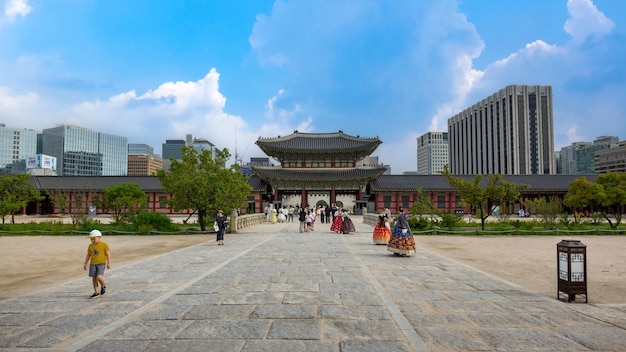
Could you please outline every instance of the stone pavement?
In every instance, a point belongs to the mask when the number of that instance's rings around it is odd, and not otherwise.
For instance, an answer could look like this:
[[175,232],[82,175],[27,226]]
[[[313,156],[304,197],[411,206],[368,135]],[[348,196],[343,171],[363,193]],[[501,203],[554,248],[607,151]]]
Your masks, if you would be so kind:
[[431,252],[419,249],[414,257],[394,257],[385,247],[372,244],[372,227],[355,221],[357,233],[348,235],[330,233],[328,224],[317,224],[317,232],[298,233],[298,223],[253,226],[226,237],[224,246],[217,246],[211,234],[205,243],[107,271],[108,292],[103,296],[90,301],[91,281],[86,276],[31,294],[0,302],[0,351],[384,351],[626,351],[626,306],[559,302],[555,297],[546,297]]

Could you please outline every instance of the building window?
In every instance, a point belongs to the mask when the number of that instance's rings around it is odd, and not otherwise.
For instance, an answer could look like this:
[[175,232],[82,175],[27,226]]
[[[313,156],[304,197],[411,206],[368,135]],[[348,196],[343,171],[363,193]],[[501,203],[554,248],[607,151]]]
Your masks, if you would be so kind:
[[390,202],[391,200],[391,196],[383,196],[383,200],[386,202]]
[[167,208],[167,197],[165,196],[159,196],[159,208]]
[[391,203],[386,202],[382,205],[386,208],[390,208],[391,207]]

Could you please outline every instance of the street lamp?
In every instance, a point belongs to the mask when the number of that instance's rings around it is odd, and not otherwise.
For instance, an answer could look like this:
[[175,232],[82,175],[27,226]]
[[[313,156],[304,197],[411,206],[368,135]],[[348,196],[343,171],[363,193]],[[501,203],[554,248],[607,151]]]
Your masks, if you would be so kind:
[[571,302],[575,301],[576,295],[584,295],[586,304],[588,301],[587,289],[586,258],[586,246],[578,240],[563,240],[557,244],[557,258],[558,268],[557,272],[558,280],[558,286],[557,299],[561,299],[561,293],[567,294],[567,301]]

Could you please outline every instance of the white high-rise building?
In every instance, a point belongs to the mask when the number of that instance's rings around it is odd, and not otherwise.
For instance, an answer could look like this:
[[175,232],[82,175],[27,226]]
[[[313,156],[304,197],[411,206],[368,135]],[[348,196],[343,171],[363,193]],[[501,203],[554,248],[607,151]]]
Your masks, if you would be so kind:
[[18,170],[18,165],[25,165],[27,158],[37,153],[37,132],[29,129],[21,129],[8,127],[4,124],[0,124],[0,173],[21,173],[26,170]]
[[485,174],[525,175],[530,174],[556,174],[556,165],[554,151],[553,111],[551,86],[510,85],[452,117],[448,121],[450,170],[452,174],[466,175]]
[[444,166],[448,163],[448,132],[429,132],[417,138],[417,174],[430,175],[439,174],[439,172],[444,170]]

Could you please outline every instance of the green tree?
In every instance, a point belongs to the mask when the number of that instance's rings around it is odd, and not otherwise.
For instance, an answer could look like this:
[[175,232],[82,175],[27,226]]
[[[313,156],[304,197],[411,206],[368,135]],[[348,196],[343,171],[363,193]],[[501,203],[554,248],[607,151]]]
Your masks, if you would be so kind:
[[4,225],[6,216],[11,215],[11,222],[14,223],[14,214],[27,206],[29,202],[34,201],[41,200],[44,198],[38,190],[31,184],[26,181],[30,178],[30,175],[0,175],[0,217],[2,217],[2,222]]
[[[611,228],[617,228],[621,222],[622,217],[621,210],[626,204],[626,173],[622,172],[609,172],[611,173],[601,174],[597,176],[595,183],[601,187],[603,191],[597,194],[597,200],[601,206],[601,213],[608,222]],[[609,215],[613,215],[615,219],[615,224],[612,220]]]
[[235,164],[228,168],[223,167],[230,156],[228,149],[216,152],[214,158],[209,150],[204,150],[200,153],[191,147],[183,147],[182,161],[172,160],[169,173],[160,170],[156,173],[164,189],[171,194],[172,198],[168,200],[168,204],[176,211],[185,210],[195,210],[198,215],[198,221],[202,231],[206,231],[206,218],[208,214],[215,214],[220,207],[227,212],[231,209],[237,209],[245,207],[247,198],[252,189],[247,182],[247,177],[241,174],[237,165]]
[[555,229],[562,218],[564,212],[562,200],[558,197],[550,197],[548,200],[544,197],[533,199],[529,199],[525,200],[525,204],[533,214],[536,214],[544,226],[549,229]]
[[582,176],[569,183],[568,191],[564,197],[563,204],[571,209],[574,213],[575,222],[578,223],[580,219],[580,215],[583,210],[588,207],[595,207],[598,203],[598,196],[603,197],[602,193],[604,192],[603,188],[598,184],[588,181],[586,177]]
[[520,194],[520,190],[528,188],[528,185],[516,185],[503,179],[503,175],[488,175],[487,183],[485,187],[482,186],[483,175],[476,175],[472,181],[451,175],[446,164],[442,173],[446,178],[452,187],[456,189],[461,197],[461,199],[471,211],[481,218],[481,227],[484,231],[485,225],[485,221],[490,214],[494,206],[502,206],[514,202],[519,199]]
[[417,188],[417,194],[416,199],[413,203],[409,210],[411,214],[415,214],[418,218],[422,218],[425,214],[429,214],[431,217],[435,215],[436,209],[431,200],[425,196],[424,197],[424,192],[422,188]]
[[114,223],[128,224],[132,223],[141,209],[145,208],[147,201],[146,195],[139,185],[135,184],[121,184],[111,186],[103,190],[104,198],[102,202],[102,209],[112,212]]
[[512,212],[511,205],[519,200],[521,190],[528,189],[529,185],[524,184],[516,185],[514,183],[504,180],[504,176],[501,174],[496,175],[488,175],[487,185],[485,188],[485,192],[488,200],[490,200],[493,206],[499,207],[498,218],[500,221],[504,221],[508,220]]

